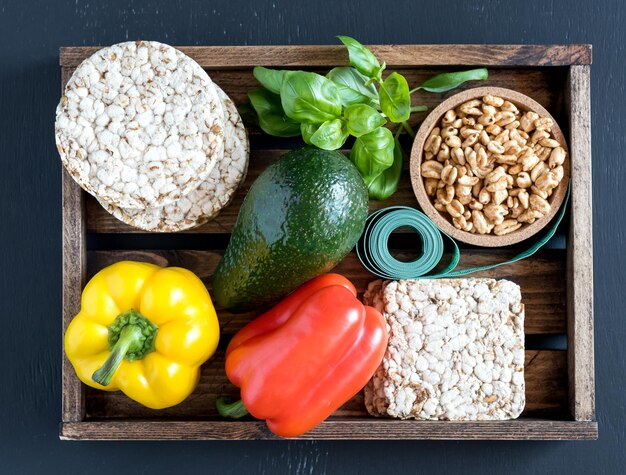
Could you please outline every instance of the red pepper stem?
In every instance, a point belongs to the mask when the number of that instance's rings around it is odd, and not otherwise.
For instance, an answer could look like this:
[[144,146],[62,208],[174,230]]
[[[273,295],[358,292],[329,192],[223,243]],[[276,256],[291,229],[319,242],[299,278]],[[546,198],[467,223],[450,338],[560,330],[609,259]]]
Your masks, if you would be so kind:
[[93,373],[92,378],[93,381],[104,386],[109,384],[113,376],[119,367],[122,361],[131,347],[141,343],[143,335],[141,329],[136,325],[126,325],[121,331],[118,339],[113,348],[111,353],[103,365],[103,366]]
[[216,405],[218,412],[222,417],[238,419],[243,417],[249,414],[243,403],[242,399],[235,402],[230,402],[229,398],[225,396],[221,396],[216,400]]

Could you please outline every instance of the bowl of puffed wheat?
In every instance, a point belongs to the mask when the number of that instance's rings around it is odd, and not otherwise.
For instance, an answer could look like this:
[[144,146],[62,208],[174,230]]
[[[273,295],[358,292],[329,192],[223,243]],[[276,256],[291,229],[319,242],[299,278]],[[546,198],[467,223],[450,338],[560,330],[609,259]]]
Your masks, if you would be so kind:
[[538,232],[550,222],[561,206],[567,193],[570,170],[568,148],[563,134],[557,123],[547,110],[530,97],[509,89],[494,87],[481,87],[467,90],[446,99],[427,116],[416,135],[411,154],[410,168],[412,185],[420,207],[442,231],[460,241],[479,246],[495,247],[509,245],[525,240]]

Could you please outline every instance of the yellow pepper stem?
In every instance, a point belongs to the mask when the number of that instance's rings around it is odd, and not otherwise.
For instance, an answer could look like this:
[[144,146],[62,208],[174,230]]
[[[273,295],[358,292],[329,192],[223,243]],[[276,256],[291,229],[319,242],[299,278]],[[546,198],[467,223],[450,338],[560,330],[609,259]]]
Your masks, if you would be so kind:
[[124,358],[132,362],[143,357],[154,350],[155,339],[158,328],[145,317],[135,310],[131,309],[123,314],[119,315],[113,323],[108,327],[109,333],[109,349],[111,353],[103,365],[92,376],[92,380],[100,385],[107,386]]

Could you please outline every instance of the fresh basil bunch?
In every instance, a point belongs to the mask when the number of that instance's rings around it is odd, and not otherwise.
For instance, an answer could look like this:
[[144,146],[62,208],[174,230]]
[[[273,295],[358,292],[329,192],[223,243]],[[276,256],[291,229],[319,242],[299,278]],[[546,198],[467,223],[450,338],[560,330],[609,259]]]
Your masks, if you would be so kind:
[[[367,183],[370,198],[380,200],[390,197],[397,189],[402,171],[403,152],[397,137],[404,131],[414,134],[407,121],[411,113],[426,110],[425,106],[411,106],[411,94],[421,89],[430,92],[446,92],[469,80],[486,80],[488,75],[485,68],[436,75],[410,91],[406,78],[395,71],[383,79],[382,75],[387,66],[380,63],[371,51],[354,39],[346,36],[338,36],[339,40],[348,48],[350,66],[335,67],[324,76],[313,72],[268,69],[263,67],[254,67],[253,74],[263,87],[247,94],[258,117],[259,126],[267,134],[280,137],[302,136],[305,142],[325,150],[335,150],[343,147],[349,135],[356,138],[349,156]],[[388,122],[399,124],[394,135],[387,126]]]

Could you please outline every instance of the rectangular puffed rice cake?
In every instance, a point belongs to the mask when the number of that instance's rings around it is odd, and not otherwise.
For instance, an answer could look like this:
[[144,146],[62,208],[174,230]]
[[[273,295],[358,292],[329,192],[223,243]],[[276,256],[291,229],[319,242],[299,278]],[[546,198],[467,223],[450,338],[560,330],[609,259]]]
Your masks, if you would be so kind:
[[365,404],[369,413],[374,416],[431,420],[504,420],[518,418],[525,404],[524,357],[524,309],[519,286],[511,281],[480,278],[462,279],[378,281],[371,282],[364,296],[364,303],[376,307],[386,318],[389,335],[388,348],[381,364],[365,389]]

